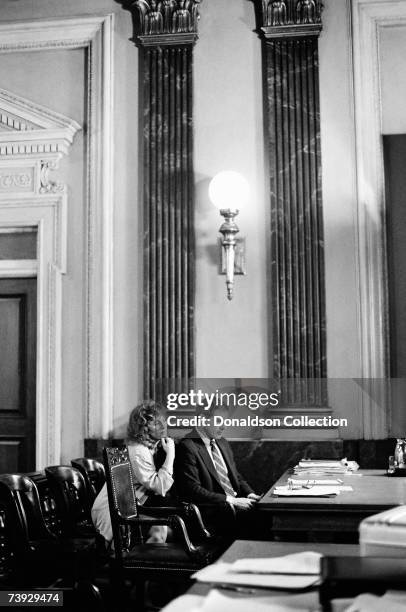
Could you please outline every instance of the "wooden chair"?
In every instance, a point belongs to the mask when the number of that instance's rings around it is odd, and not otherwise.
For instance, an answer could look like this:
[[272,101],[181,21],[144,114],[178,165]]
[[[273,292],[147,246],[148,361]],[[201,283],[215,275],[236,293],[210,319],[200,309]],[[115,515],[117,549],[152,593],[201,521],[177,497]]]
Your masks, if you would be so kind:
[[90,510],[96,497],[105,483],[105,470],[103,464],[95,459],[83,458],[72,459],[71,463],[72,467],[78,470],[82,475],[85,481],[88,493],[88,498],[89,508]]
[[[142,607],[144,602],[144,585],[146,580],[159,581],[178,581],[187,582],[192,573],[216,559],[224,549],[213,539],[204,527],[199,512],[192,504],[175,507],[139,507],[134,491],[134,478],[127,447],[104,448],[104,458],[110,511],[114,542],[114,556],[111,561],[112,579],[118,593],[124,592],[126,579],[136,583],[138,604]],[[144,543],[143,532],[155,525],[166,525],[174,531],[174,541],[166,543]],[[200,541],[192,544],[185,521],[193,525],[193,530],[199,534]]]

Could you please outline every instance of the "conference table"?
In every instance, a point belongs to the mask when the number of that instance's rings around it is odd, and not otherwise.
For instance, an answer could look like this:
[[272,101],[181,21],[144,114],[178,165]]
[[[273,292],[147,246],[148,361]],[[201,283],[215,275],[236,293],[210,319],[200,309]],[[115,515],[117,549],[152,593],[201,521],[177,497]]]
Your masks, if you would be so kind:
[[[318,552],[325,556],[346,557],[359,556],[359,549],[358,545],[345,544],[307,543],[280,542],[237,540],[223,553],[218,562],[232,563],[238,559],[247,558],[258,558],[277,557],[305,551],[313,551]],[[283,598],[296,597],[300,598],[300,609],[313,610],[317,608],[319,597],[319,589],[315,587],[305,592],[299,591],[297,595],[291,591],[255,588],[253,593],[238,592],[220,587],[220,591],[228,597],[247,600],[247,611],[252,607],[252,598],[262,596]],[[191,588],[187,591],[187,595],[200,596],[207,596],[211,589],[215,587],[205,583],[195,582]],[[186,605],[190,605],[194,602],[180,599],[179,606],[173,607],[168,606],[169,610],[173,610],[177,612],[186,612]]]
[[[274,495],[275,487],[287,484],[287,479],[292,476],[292,470],[288,470],[281,477],[260,500],[257,506],[259,510],[269,512],[274,538],[278,540],[292,540],[354,542],[358,541],[358,525],[364,518],[399,505],[406,504],[406,478],[387,477],[385,470],[361,470],[350,475],[338,475],[344,484],[352,487],[352,491],[343,491],[335,497],[278,497]],[[307,481],[310,477],[294,475],[294,478]]]

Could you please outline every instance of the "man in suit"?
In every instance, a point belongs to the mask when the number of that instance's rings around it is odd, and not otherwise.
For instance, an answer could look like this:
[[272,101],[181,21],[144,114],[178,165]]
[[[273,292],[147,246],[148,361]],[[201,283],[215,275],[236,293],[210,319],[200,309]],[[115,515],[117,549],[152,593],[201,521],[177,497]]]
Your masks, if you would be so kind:
[[[197,504],[203,513],[204,518],[210,530],[223,532],[230,527],[230,513],[223,510],[230,506],[235,510],[238,532],[247,531],[246,527],[250,522],[247,514],[255,505],[259,498],[237,470],[231,448],[227,440],[222,437],[224,429],[222,425],[216,427],[213,423],[214,419],[210,418],[210,422],[208,426],[193,430],[177,444],[175,462],[175,482],[178,494],[185,500]],[[222,408],[216,410],[216,414],[221,414]]]

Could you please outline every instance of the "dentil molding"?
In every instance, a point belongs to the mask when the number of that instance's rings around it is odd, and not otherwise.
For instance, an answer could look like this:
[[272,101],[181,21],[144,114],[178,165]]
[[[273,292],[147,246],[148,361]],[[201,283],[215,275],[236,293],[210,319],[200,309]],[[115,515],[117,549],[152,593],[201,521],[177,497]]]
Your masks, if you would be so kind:
[[77,122],[26,99],[0,88],[0,157],[19,157],[33,154],[53,156],[57,153],[66,154],[75,134],[80,127]]

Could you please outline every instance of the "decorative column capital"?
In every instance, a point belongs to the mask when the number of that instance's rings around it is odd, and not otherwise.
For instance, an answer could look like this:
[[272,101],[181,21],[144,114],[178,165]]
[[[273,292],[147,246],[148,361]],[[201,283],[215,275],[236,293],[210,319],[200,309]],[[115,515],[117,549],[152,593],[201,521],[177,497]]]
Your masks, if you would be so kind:
[[160,46],[193,44],[197,38],[197,28],[199,17],[199,5],[202,0],[120,0],[124,7],[132,13],[134,30],[133,40],[141,46]]
[[291,38],[318,37],[322,28],[321,14],[323,9],[323,2],[320,0],[262,0],[262,22],[260,27],[266,39],[285,38]]

